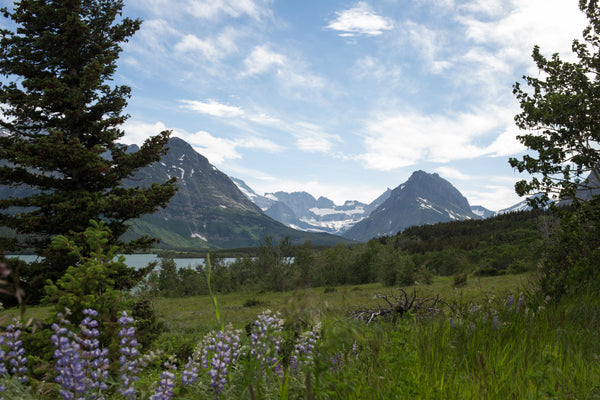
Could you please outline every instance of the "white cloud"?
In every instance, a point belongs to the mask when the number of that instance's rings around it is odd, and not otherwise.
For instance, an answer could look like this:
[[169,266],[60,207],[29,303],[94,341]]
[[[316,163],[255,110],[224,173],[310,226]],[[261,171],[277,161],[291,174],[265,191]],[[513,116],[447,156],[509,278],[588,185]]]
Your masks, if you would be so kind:
[[404,27],[407,36],[411,44],[420,54],[423,59],[428,63],[430,71],[434,73],[442,73],[444,70],[449,68],[452,64],[449,60],[441,60],[439,55],[440,49],[445,47],[445,40],[443,32],[430,29],[423,25],[412,22],[408,22]]
[[336,143],[342,142],[342,138],[337,135],[325,133],[319,126],[310,123],[300,122],[287,129],[295,136],[298,148],[305,152],[314,153],[320,152],[324,153],[328,153],[332,151]]
[[137,121],[127,120],[124,124],[122,128],[126,134],[118,141],[125,144],[133,144],[142,145],[147,138],[157,135],[161,132],[169,129],[161,122],[154,123],[154,124]]
[[246,77],[259,75],[274,71],[274,75],[278,80],[282,87],[288,90],[292,95],[294,89],[306,89],[311,90],[323,88],[326,84],[325,79],[310,72],[301,59],[297,59],[292,62],[287,56],[274,51],[267,45],[261,45],[254,48],[244,61],[245,70],[239,76]]
[[[445,163],[456,160],[476,158],[485,155],[499,155],[507,152],[501,147],[509,143],[508,150],[513,152],[517,147],[510,143],[510,130],[509,126],[512,122],[512,110],[489,106],[469,113],[465,112],[450,116],[437,114],[426,115],[414,111],[392,112],[381,114],[368,123],[365,128],[364,141],[366,152],[358,157],[370,169],[387,171],[416,164],[424,161]],[[499,136],[492,145],[484,146],[479,143],[491,135]]]
[[230,160],[240,159],[244,156],[240,153],[240,149],[250,149],[274,153],[284,151],[284,147],[263,138],[250,136],[249,135],[231,139],[227,138],[217,137],[205,131],[200,131],[192,133],[188,133],[183,131],[175,131],[176,135],[190,143],[197,151],[208,159],[213,164],[219,166]]
[[447,166],[442,166],[435,169],[435,170],[439,175],[445,179],[447,179],[468,180],[472,178],[470,175],[465,174],[454,168]]
[[227,160],[239,159],[243,156],[237,151],[235,142],[229,139],[216,137],[205,131],[200,131],[193,133],[187,133],[177,132],[176,136],[180,137],[192,145],[193,148],[208,159],[211,164],[218,165],[222,164]]
[[270,2],[247,0],[186,0],[187,11],[193,16],[205,19],[211,19],[223,14],[236,18],[246,15],[254,19],[258,19],[267,12],[265,6]]
[[498,211],[518,203],[524,199],[520,197],[515,193],[514,186],[515,179],[511,179],[512,185],[498,185],[490,184],[481,186],[476,190],[463,190],[462,193],[468,200],[470,205],[481,205],[493,211]]
[[336,13],[337,17],[329,23],[326,27],[327,28],[341,32],[339,36],[349,37],[361,35],[374,36],[382,34],[384,30],[389,30],[393,28],[393,22],[389,19],[380,16],[375,13],[366,2],[358,2],[355,7]]
[[235,18],[246,16],[257,20],[271,12],[268,7],[272,0],[129,0],[139,8],[144,8],[153,14],[159,16],[169,15],[170,16],[177,15],[183,17],[189,18],[190,16],[208,20],[213,20],[223,15]]
[[[542,51],[549,55],[558,52],[567,57],[571,54],[571,44],[573,39],[581,36],[581,32],[587,23],[585,16],[578,8],[575,1],[553,0],[533,0],[523,1],[519,0],[501,1],[476,0],[466,4],[463,8],[464,14],[457,19],[465,26],[467,37],[474,43],[488,48],[493,47],[492,53],[496,55],[496,59],[490,59],[486,60],[488,64],[503,60],[512,64],[519,64],[525,62],[530,62],[530,55],[534,44],[540,45]],[[479,18],[483,12],[485,18]]]
[[165,130],[172,130],[172,135],[181,138],[190,144],[197,151],[208,159],[213,165],[220,165],[229,160],[241,159],[244,156],[240,153],[240,149],[250,149],[272,153],[282,152],[286,148],[269,140],[258,136],[244,135],[234,138],[225,138],[215,136],[208,132],[202,131],[191,133],[179,128],[167,128],[163,122],[150,123],[128,120],[123,127],[125,134],[120,142],[128,144],[134,143],[140,145],[150,136],[153,136]]
[[260,46],[256,46],[244,61],[246,69],[242,75],[247,76],[258,75],[267,72],[273,68],[281,67],[285,66],[287,59],[284,55],[275,52],[265,45]]
[[395,83],[399,82],[402,75],[402,69],[396,65],[389,67],[385,65],[383,61],[375,57],[370,56],[366,56],[357,60],[354,67],[355,72],[357,77],[362,79],[369,78],[373,78],[379,81],[384,81],[387,83]]
[[175,51],[181,53],[200,53],[208,60],[214,62],[221,59],[226,56],[237,51],[236,41],[241,34],[240,32],[233,28],[229,27],[223,30],[218,36],[209,38],[202,39],[192,34],[186,34],[181,39],[174,47]]
[[202,114],[205,114],[217,117],[231,118],[240,116],[244,114],[244,112],[241,108],[227,105],[219,103],[213,100],[209,100],[205,102],[198,101],[192,100],[182,100],[179,102],[183,103],[182,108],[188,109]]

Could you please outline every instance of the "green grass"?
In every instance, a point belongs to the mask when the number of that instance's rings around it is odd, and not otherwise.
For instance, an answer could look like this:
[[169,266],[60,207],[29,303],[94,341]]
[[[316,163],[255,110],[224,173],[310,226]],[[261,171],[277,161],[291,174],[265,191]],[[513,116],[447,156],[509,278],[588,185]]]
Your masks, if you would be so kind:
[[[466,286],[456,289],[452,287],[452,277],[436,277],[432,284],[415,287],[420,298],[439,294],[450,307],[444,307],[443,314],[423,319],[409,317],[393,322],[366,323],[352,320],[347,313],[358,307],[377,307],[376,294],[395,294],[396,289],[377,284],[337,287],[332,290],[314,288],[282,293],[243,293],[217,294],[221,320],[241,330],[265,309],[278,310],[286,320],[320,322],[322,334],[314,364],[306,374],[289,374],[279,384],[267,375],[257,380],[246,373],[244,366],[232,371],[225,398],[251,399],[253,390],[255,398],[416,399],[600,399],[600,297],[593,293],[555,303],[521,304],[519,310],[506,306],[507,295],[512,294],[516,303],[521,292],[528,288],[528,275],[506,275],[493,277],[469,278]],[[176,354],[182,365],[208,331],[220,328],[210,296],[174,299],[156,298],[155,307],[166,326],[153,348],[162,350],[165,355]],[[175,398],[215,398],[205,382],[191,389],[177,388]],[[138,387],[142,393],[151,393],[161,368],[158,362],[143,373]],[[48,317],[51,308],[29,308],[26,316]],[[332,358],[345,361],[343,368],[330,363]],[[405,289],[411,294],[413,287]]]

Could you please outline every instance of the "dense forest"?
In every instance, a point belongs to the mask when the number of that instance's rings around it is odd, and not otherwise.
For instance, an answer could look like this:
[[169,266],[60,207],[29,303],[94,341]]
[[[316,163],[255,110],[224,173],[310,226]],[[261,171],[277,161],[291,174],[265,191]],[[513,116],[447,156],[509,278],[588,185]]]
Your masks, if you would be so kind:
[[[456,275],[457,282],[471,274],[478,276],[487,276],[534,271],[543,259],[558,224],[558,218],[550,211],[538,209],[500,215],[484,220],[467,220],[408,228],[397,235],[375,238],[366,243],[351,245],[340,244],[327,248],[313,248],[310,242],[293,247],[287,239],[276,243],[269,237],[250,256],[240,257],[226,264],[220,256],[211,258],[213,290],[224,293],[240,290],[268,290],[281,291],[304,287],[333,287],[338,285],[380,282],[385,285],[409,286],[415,283],[426,284],[436,275],[445,276]],[[149,276],[149,283],[158,291],[168,296],[187,296],[207,293],[205,267],[177,269],[173,260],[165,256],[157,272]]]

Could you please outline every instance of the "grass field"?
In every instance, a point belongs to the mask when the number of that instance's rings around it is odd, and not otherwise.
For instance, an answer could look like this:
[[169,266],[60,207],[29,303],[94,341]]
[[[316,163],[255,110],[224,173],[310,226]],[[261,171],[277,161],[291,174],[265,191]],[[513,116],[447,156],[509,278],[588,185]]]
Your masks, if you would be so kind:
[[[406,399],[600,399],[600,302],[596,293],[583,294],[577,299],[570,299],[557,303],[542,299],[539,304],[520,302],[519,297],[530,290],[529,276],[525,274],[476,278],[470,276],[464,288],[452,288],[452,278],[436,277],[431,285],[414,286],[419,298],[441,295],[440,313],[424,318],[409,314],[394,321],[376,321],[368,324],[350,317],[350,313],[360,307],[375,309],[383,302],[377,295],[398,294],[399,290],[377,284],[328,288],[311,288],[282,293],[234,293],[216,296],[220,317],[217,321],[213,299],[209,296],[183,298],[156,298],[154,306],[164,325],[152,347],[141,352],[158,351],[159,357],[141,372],[136,387],[138,398],[146,399],[161,386],[157,383],[167,360],[176,368],[175,382],[179,382],[189,356],[201,354],[209,334],[215,335],[224,326],[231,324],[224,333],[239,329],[240,356],[231,364],[218,390],[207,370],[199,367],[198,381],[192,385],[174,384],[173,398],[190,399],[216,398],[257,399]],[[255,336],[243,334],[266,308],[280,313],[268,330],[264,340],[277,339],[277,351],[272,366],[260,364],[250,354],[255,342]],[[294,363],[295,346],[309,331],[319,336],[309,360],[299,368]],[[50,384],[33,381],[26,398],[60,398]],[[26,317],[46,318],[53,312],[48,306],[28,309]],[[114,393],[106,398],[123,398]],[[413,287],[404,289],[412,295]],[[286,322],[278,325],[279,317]]]

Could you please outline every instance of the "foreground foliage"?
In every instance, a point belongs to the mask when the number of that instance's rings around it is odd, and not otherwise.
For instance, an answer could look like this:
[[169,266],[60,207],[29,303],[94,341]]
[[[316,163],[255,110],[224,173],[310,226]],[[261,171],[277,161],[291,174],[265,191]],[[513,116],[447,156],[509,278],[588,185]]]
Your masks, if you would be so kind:
[[[346,317],[351,307],[332,310],[308,307],[310,293],[269,294],[264,301],[284,305],[277,311],[260,311],[261,307],[240,308],[235,304],[241,296],[223,296],[219,302],[223,321],[187,317],[179,324],[170,326],[152,347],[142,348],[136,343],[133,319],[122,314],[120,360],[116,361],[116,373],[110,377],[103,373],[87,375],[94,369],[83,369],[80,378],[86,384],[69,388],[73,394],[78,386],[91,399],[93,393],[101,393],[107,398],[154,398],[241,398],[365,398],[424,398],[504,399],[509,398],[594,398],[600,395],[600,302],[596,293],[583,294],[577,298],[564,298],[559,302],[530,293],[490,293],[489,288],[497,285],[501,278],[482,278],[485,289],[474,297],[455,294],[441,314],[417,319],[408,313],[398,320],[368,324]],[[5,398],[66,398],[64,382],[74,382],[67,377],[80,369],[65,370],[65,366],[78,362],[108,371],[104,360],[106,356],[93,340],[96,328],[92,312],[86,311],[88,317],[72,336],[60,324],[55,326],[56,343],[66,343],[55,356],[57,368],[50,378],[31,377],[26,383],[22,377],[28,373],[4,375],[0,380],[6,388]],[[186,300],[180,298],[178,310],[212,304],[210,297]],[[381,287],[358,287],[350,297],[354,300],[382,291]],[[332,301],[350,296],[339,291],[325,295]],[[242,318],[229,325],[227,316],[241,314]],[[96,383],[85,376],[99,376],[106,387]],[[5,361],[10,350],[5,341]],[[451,288],[446,278],[443,285]],[[169,314],[162,314],[168,322]]]

